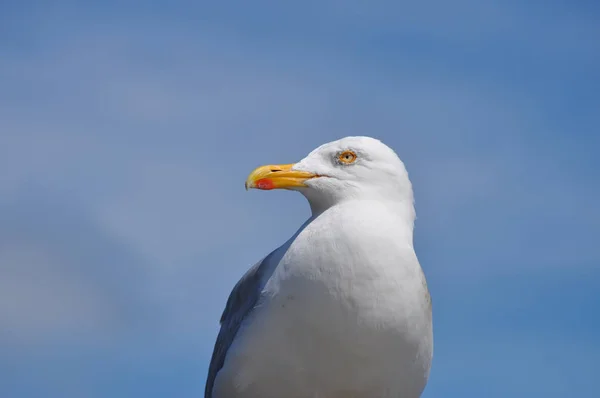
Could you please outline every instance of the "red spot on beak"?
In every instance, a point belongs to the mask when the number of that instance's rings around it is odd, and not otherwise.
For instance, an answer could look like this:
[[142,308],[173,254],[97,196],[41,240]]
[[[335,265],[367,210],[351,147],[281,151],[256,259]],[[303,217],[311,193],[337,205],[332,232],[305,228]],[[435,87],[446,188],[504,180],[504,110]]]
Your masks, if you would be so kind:
[[272,180],[267,178],[264,178],[257,181],[256,182],[256,186],[258,189],[265,190],[271,190],[275,188],[274,184]]

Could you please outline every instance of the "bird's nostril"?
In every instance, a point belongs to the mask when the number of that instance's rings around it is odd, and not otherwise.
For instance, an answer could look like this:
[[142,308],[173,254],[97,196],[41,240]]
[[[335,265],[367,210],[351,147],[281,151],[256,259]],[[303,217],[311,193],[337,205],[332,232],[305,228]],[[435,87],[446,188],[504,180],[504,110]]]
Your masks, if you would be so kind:
[[272,169],[269,171],[274,172],[279,172],[283,170],[279,169]]

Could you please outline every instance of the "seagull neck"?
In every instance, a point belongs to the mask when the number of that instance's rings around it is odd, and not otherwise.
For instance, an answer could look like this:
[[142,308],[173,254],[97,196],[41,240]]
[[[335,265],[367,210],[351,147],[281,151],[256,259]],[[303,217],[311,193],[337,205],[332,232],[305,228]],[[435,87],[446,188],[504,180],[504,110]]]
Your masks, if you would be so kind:
[[[416,214],[413,202],[411,197],[411,200],[394,200],[384,201],[378,200],[377,203],[382,203],[399,216],[401,219],[406,221],[406,227],[412,236]],[[320,201],[309,200],[309,202],[312,214],[311,219],[315,219],[316,218],[329,209],[333,207],[362,201],[369,202],[369,200],[357,200],[349,200],[333,203],[327,203]]]
[[312,215],[311,217],[312,219],[316,218],[324,212],[335,205],[335,204],[324,203],[319,201],[309,201],[309,203],[311,210]]

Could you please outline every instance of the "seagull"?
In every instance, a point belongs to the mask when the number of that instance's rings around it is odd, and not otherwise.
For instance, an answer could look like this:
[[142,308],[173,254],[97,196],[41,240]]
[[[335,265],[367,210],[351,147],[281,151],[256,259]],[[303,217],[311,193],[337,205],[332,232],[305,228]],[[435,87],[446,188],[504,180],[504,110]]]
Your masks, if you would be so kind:
[[220,321],[221,327],[215,344],[206,382],[205,398],[420,398],[429,377],[433,353],[433,338],[431,300],[425,277],[414,250],[413,235],[415,215],[412,185],[404,164],[392,149],[378,140],[370,137],[347,137],[320,146],[296,164],[262,166],[251,172],[245,187],[263,190],[285,189],[298,191],[308,199],[312,214],[292,237],[249,269],[232,290]]

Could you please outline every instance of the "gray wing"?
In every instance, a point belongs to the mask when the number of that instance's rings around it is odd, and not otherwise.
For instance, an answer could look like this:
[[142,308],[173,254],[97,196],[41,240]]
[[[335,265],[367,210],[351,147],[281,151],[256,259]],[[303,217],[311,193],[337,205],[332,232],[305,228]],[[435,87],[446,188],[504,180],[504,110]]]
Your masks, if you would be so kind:
[[250,268],[234,287],[228,299],[220,320],[221,328],[216,341],[209,368],[205,389],[205,398],[212,398],[212,392],[215,380],[217,374],[223,366],[227,352],[233,341],[243,321],[246,317],[254,308],[262,292],[263,285],[267,279],[266,273],[273,270],[268,265],[275,252],[275,250],[251,268]]

